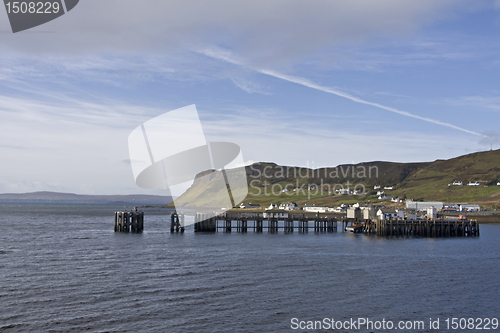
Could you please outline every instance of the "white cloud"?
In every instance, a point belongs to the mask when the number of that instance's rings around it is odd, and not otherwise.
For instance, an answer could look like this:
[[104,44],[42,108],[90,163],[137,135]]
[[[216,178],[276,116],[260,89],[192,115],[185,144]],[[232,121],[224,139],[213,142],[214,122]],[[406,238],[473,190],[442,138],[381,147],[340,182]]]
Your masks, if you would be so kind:
[[[283,74],[272,70],[257,68],[252,68],[255,70],[263,74],[267,75],[286,81],[304,86],[313,89],[345,98],[357,103],[359,103],[367,105],[404,116],[416,119],[437,125],[447,127],[467,133],[482,137],[483,135],[479,133],[445,122],[430,118],[421,116],[377,103],[371,102],[349,94],[334,88],[322,86],[305,78]],[[243,66],[247,66],[244,61],[240,57],[234,56],[229,51],[216,48],[201,50],[199,52],[213,58],[236,65]]]
[[43,189],[66,192],[111,194],[120,193],[142,193],[147,192],[135,186],[130,165],[122,162],[128,157],[127,137],[132,129],[149,118],[146,114],[160,114],[166,111],[124,104],[120,102],[101,104],[75,100],[63,100],[53,99],[49,102],[28,98],[18,98],[0,95],[0,116],[3,126],[0,132],[0,152],[3,162],[0,167],[4,191],[23,192]]
[[245,78],[238,77],[234,77],[230,79],[237,87],[248,93],[257,93],[270,95],[267,92],[263,91],[261,87],[257,84],[253,82],[243,79]]
[[[82,52],[124,52],[141,53],[155,51],[161,52],[199,45],[223,45],[247,57],[252,63],[275,64],[306,55],[336,45],[365,40],[379,36],[397,36],[413,31],[462,9],[475,1],[467,0],[422,0],[418,1],[402,0],[378,0],[338,1],[322,0],[312,1],[290,0],[269,0],[235,1],[230,0],[192,1],[174,0],[170,1],[156,0],[141,1],[129,0],[86,0],[81,2],[74,10],[60,18],[37,28],[16,34],[14,38],[2,38],[4,46],[41,55],[45,52],[60,52],[75,54]],[[7,21],[3,19],[2,30],[9,30]],[[50,31],[58,33],[34,33],[38,31]]]
[[[390,122],[382,122],[375,127],[367,126],[359,119],[353,124],[353,120],[347,115],[344,120],[340,117],[322,117],[318,119],[311,117],[296,117],[283,110],[273,109],[259,109],[235,108],[229,112],[225,112],[223,117],[217,114],[213,114],[203,122],[205,134],[210,141],[230,141],[240,145],[245,160],[271,162],[283,165],[310,166],[333,166],[349,162],[388,161],[408,162],[429,161],[441,158],[451,158],[463,153],[463,148],[472,146],[470,140],[464,136],[452,137],[445,133],[427,133],[424,137],[418,128],[401,130],[396,129],[386,132],[378,129],[392,127]],[[362,129],[358,132],[355,128]]]

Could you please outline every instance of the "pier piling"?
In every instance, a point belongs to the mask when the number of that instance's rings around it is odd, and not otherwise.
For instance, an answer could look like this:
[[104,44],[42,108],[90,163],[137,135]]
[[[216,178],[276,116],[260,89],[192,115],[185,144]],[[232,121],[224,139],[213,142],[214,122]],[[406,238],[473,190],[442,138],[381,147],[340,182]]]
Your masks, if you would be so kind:
[[114,232],[124,232],[141,233],[144,228],[144,212],[130,211],[131,212],[125,211],[117,211],[114,215]]

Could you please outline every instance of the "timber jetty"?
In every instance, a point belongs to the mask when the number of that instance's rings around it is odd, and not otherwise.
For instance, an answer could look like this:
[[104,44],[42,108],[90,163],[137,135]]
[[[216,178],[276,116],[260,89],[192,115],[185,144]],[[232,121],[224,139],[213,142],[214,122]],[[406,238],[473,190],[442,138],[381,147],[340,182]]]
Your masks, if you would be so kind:
[[196,214],[194,228],[194,232],[232,232],[245,233],[249,231],[260,233],[266,231],[270,233],[277,233],[280,229],[285,233],[307,233],[311,231],[318,233],[330,233],[337,232],[340,225],[342,232],[348,232],[372,234],[382,237],[479,237],[479,223],[474,220],[449,220],[431,219],[409,220],[405,219],[367,220],[340,218],[327,214],[317,213],[313,215],[300,214],[246,213],[228,213],[220,216],[210,217],[204,214]]
[[429,237],[472,237],[479,236],[479,225],[477,221],[473,220],[399,220],[396,219],[392,220],[376,221],[376,232],[378,236],[406,236]]
[[[330,214],[296,214],[279,212],[281,213],[228,213],[217,216],[210,216],[206,214],[197,213],[194,218],[194,232],[205,232],[210,233],[221,232],[232,233],[230,232],[246,233],[250,231],[257,233],[278,233],[280,230],[287,234],[296,232],[301,233],[307,233],[311,231],[315,233],[333,233],[338,231],[339,225],[342,232],[350,231],[356,233],[374,234],[380,237],[476,237],[480,236],[479,223],[475,220],[468,220],[460,219],[456,220],[426,219],[414,220],[404,219],[364,220],[357,218],[350,218],[340,217]],[[115,215],[114,232],[126,232],[141,233],[144,228],[144,212],[130,211],[117,211]],[[170,216],[170,233],[185,233],[185,215],[174,212]]]

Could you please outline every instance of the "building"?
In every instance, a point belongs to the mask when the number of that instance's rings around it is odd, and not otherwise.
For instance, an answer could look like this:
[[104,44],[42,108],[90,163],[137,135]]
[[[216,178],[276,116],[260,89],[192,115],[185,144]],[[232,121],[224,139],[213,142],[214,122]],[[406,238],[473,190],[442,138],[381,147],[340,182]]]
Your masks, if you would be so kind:
[[391,202],[393,202],[397,203],[401,202],[401,199],[393,197],[391,200]]
[[381,188],[381,186],[377,185],[375,185],[374,188],[374,190],[377,190]]
[[457,181],[455,180],[452,184],[452,185],[457,186],[463,186],[463,182],[461,181]]
[[378,219],[383,220],[389,219],[396,218],[398,217],[398,213],[395,209],[391,208],[382,208],[378,210],[376,214]]
[[376,212],[377,212],[375,208],[371,206],[367,207],[363,207],[361,208],[362,214],[362,218],[365,220],[372,220],[376,218]]
[[393,188],[393,186],[388,186],[384,187],[384,190],[392,190]]
[[482,208],[478,205],[470,204],[459,204],[459,210],[462,211],[469,211],[467,212],[480,211],[481,209]]
[[445,203],[441,202],[421,202],[411,201],[407,201],[406,204],[406,208],[409,209],[413,209],[419,211],[425,211],[428,209],[426,208],[434,207],[439,210],[443,208]]
[[428,208],[427,209],[427,218],[434,219],[438,218],[437,217],[438,209],[437,209],[434,207],[430,207]]
[[329,208],[327,207],[315,207],[314,205],[310,206],[305,205],[303,208],[304,211],[313,212],[321,213],[325,213],[327,212]]
[[292,202],[285,202],[287,203],[282,203],[280,204],[278,209],[283,210],[300,210],[300,208],[296,203]]
[[479,186],[482,185],[478,182],[470,182],[466,185],[471,186]]
[[384,195],[386,194],[382,195],[379,195],[378,198],[380,200],[387,200],[387,197]]
[[405,218],[408,220],[417,220],[417,215],[415,211],[413,210],[409,210],[411,211],[406,211]]
[[362,219],[362,213],[359,207],[350,207],[348,208],[347,209],[347,218],[350,219],[357,219],[358,221]]
[[341,188],[343,189],[336,189],[335,191],[337,195],[350,195],[351,193],[352,192],[348,189]]
[[276,204],[272,203],[271,203],[269,207],[266,208],[266,210],[271,210],[278,209],[278,206]]

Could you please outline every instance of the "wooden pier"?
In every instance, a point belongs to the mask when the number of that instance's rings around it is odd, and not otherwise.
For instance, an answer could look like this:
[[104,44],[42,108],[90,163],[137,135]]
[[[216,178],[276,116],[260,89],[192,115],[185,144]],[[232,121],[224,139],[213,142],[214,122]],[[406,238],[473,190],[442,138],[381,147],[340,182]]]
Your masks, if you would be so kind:
[[458,220],[454,221],[446,220],[389,220],[376,221],[376,231],[378,236],[404,236],[408,237],[412,236],[421,237],[475,237],[479,236],[479,225],[477,221],[471,220]]
[[[280,230],[287,234],[296,232],[305,233],[312,231],[316,233],[332,233],[337,232],[340,223],[342,233],[349,231],[357,233],[375,234],[380,237],[476,237],[480,236],[479,223],[475,220],[414,220],[398,219],[376,220],[365,220],[341,218],[327,214],[257,213],[250,214],[246,213],[236,213],[213,217],[209,215],[197,213],[194,218],[194,232],[222,232],[230,233],[234,231],[240,233],[251,231],[262,234],[265,230],[269,233],[278,233]],[[115,211],[114,228],[115,232],[126,232],[141,233],[144,229],[144,212],[130,211]],[[184,214],[179,215],[175,212],[170,215],[170,233],[181,233],[185,232]]]
[[277,233],[281,230],[285,233],[292,233],[296,231],[300,233],[307,233],[311,230],[317,233],[330,233],[337,232],[340,223],[342,232],[349,231],[356,233],[375,234],[382,237],[479,237],[479,223],[474,220],[459,220],[455,221],[441,220],[399,220],[395,219],[385,220],[368,220],[360,221],[356,219],[337,218],[326,215],[322,217],[319,213],[314,215],[296,214],[291,214],[287,216],[277,216],[270,214],[265,217],[261,214],[229,214],[225,216],[220,216],[207,218],[207,215],[196,214],[194,228],[195,232],[232,232],[245,233],[249,231],[260,233],[266,231],[270,233]]
[[195,224],[194,228],[195,232],[231,232],[235,231],[241,233],[245,233],[249,231],[260,233],[266,231],[270,233],[277,233],[280,229],[287,233],[292,233],[296,231],[300,233],[306,233],[310,230],[314,230],[314,232],[323,232],[328,233],[337,231],[337,219],[332,217],[322,216],[294,215],[290,215],[287,217],[279,217],[271,215],[264,217],[262,213],[251,216],[245,216],[229,215],[222,217],[212,217],[207,219],[205,214],[197,214],[195,220]]
[[115,211],[114,228],[114,232],[126,232],[141,233],[144,228],[144,212],[130,211]]

